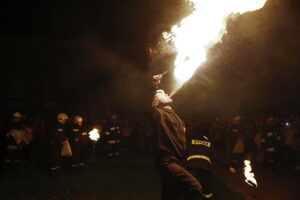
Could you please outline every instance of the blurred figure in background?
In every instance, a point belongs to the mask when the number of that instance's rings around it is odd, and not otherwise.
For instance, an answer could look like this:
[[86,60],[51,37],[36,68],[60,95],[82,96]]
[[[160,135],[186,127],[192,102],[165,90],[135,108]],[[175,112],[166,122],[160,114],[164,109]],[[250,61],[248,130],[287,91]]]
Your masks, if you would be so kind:
[[131,142],[132,128],[132,124],[130,120],[126,119],[123,122],[121,136],[122,144],[121,144],[123,149],[127,152],[130,152],[132,150],[131,147]]
[[45,121],[39,118],[35,118],[31,125],[33,136],[32,152],[33,158],[38,166],[42,166],[46,164],[46,154],[47,150],[46,146],[47,146],[46,140],[46,136]]
[[111,114],[110,119],[106,125],[105,126],[104,131],[107,143],[108,149],[108,155],[110,158],[114,157],[118,157],[120,154],[120,144],[121,130],[118,122],[118,118],[117,115],[112,115]]
[[298,130],[295,134],[292,142],[292,148],[293,162],[294,170],[300,170],[300,137],[299,128]]
[[246,131],[243,126],[241,120],[241,116],[237,116],[233,118],[233,123],[229,126],[225,137],[226,137],[226,153],[229,165],[229,169],[231,173],[236,173],[237,168],[241,169],[243,165],[243,161],[250,151],[249,148],[249,139],[247,135]]
[[70,128],[69,139],[72,151],[72,168],[76,168],[81,169],[86,165],[88,153],[88,144],[89,140],[88,131],[86,126],[84,126],[83,118],[78,115],[74,117],[74,119],[73,123]]
[[283,142],[283,153],[284,160],[288,165],[292,167],[294,165],[293,160],[293,146],[292,148],[293,141],[295,136],[298,131],[294,124],[288,121],[284,123],[284,127],[282,128]]
[[212,129],[211,133],[213,142],[215,147],[217,151],[222,152],[226,151],[225,150],[224,132],[224,127],[220,119],[218,118],[216,118],[213,122]]
[[[68,154],[63,154],[63,147],[66,147],[66,150],[69,143],[68,142],[68,129],[67,125],[68,115],[64,113],[61,113],[57,115],[57,120],[53,125],[53,126],[49,128],[48,133],[48,139],[50,147],[50,172],[56,172],[60,169],[62,162],[62,156],[66,156]],[[73,155],[69,153],[69,158]]]
[[5,145],[5,164],[12,166],[17,161],[22,158],[21,157],[22,146],[25,141],[25,136],[26,128],[24,122],[23,124],[22,115],[20,112],[14,112],[11,119],[5,127],[3,132],[5,135],[4,141]]
[[276,125],[275,120],[273,117],[269,117],[267,120],[265,127],[264,127],[261,139],[262,139],[262,146],[264,150],[264,163],[269,167],[274,168],[277,163],[278,159],[278,154],[279,148],[282,138],[278,128]]

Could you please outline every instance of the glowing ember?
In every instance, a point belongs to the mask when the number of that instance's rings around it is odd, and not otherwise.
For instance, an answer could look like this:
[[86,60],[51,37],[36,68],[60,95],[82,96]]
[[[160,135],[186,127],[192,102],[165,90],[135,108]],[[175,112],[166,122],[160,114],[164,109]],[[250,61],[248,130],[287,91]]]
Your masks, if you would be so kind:
[[178,86],[174,89],[177,90],[187,81],[192,77],[194,73],[201,64],[207,60],[207,50],[219,42],[226,31],[226,21],[228,17],[238,13],[242,14],[248,11],[253,11],[262,8],[267,0],[185,0],[193,4],[194,8],[193,12],[187,17],[182,20],[179,25],[173,26],[170,33],[163,33],[164,39],[173,42],[177,56],[174,63],[175,67],[174,73]]
[[255,178],[254,177],[254,173],[252,171],[251,162],[248,160],[244,160],[244,166],[245,164],[244,168],[245,182],[251,186],[253,186],[257,187],[257,182]]
[[93,130],[89,132],[89,138],[94,141],[97,141],[100,137],[99,130],[95,128]]

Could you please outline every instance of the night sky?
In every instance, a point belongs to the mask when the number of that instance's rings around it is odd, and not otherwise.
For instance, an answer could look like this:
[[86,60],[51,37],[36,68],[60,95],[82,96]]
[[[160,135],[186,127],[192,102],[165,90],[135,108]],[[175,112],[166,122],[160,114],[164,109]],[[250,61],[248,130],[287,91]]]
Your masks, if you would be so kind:
[[[149,89],[152,74],[172,69],[172,59],[175,55],[158,53],[154,56],[150,54],[149,48],[156,49],[161,37],[161,33],[169,30],[172,25],[189,13],[189,7],[181,0],[130,0],[84,1],[78,2],[61,0],[63,1],[24,1],[20,2],[10,1],[1,4],[1,45],[2,51],[1,66],[2,72],[2,88],[6,79],[26,76],[34,87],[42,82],[50,83],[55,86],[57,94],[63,102],[63,110],[76,110],[79,105],[94,105],[97,111],[111,109],[129,113],[142,112],[150,108]],[[175,96],[175,106],[179,111],[192,112],[199,114],[271,113],[278,114],[298,113],[300,109],[300,82],[299,78],[300,70],[300,3],[295,0],[269,0],[263,9],[243,15],[229,21],[228,26],[228,33],[223,37],[222,42],[210,50],[208,60],[195,75]],[[171,87],[171,82],[168,76],[163,85],[167,89]]]

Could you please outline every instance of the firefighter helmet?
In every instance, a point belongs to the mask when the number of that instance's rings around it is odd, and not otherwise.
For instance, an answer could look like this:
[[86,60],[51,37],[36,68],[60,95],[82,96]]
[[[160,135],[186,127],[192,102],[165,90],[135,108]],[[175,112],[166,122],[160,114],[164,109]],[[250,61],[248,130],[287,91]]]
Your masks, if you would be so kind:
[[68,115],[64,113],[59,113],[57,116],[58,122],[62,123],[64,121],[68,119]]
[[22,118],[22,114],[19,112],[15,112],[15,114],[14,112],[12,116],[15,118]]
[[77,115],[74,117],[74,120],[76,123],[83,122],[83,118],[81,116]]
[[235,121],[241,121],[241,117],[239,116],[235,116],[233,120],[233,121],[237,122]]

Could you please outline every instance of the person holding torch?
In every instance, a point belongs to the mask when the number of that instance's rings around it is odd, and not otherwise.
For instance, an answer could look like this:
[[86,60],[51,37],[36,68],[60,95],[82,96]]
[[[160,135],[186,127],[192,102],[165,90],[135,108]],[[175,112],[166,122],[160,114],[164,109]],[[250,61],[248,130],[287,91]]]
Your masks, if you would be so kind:
[[177,114],[176,114],[171,105],[173,101],[163,90],[156,90],[163,77],[164,75],[160,74],[153,76],[152,83],[156,91],[152,103],[155,133],[156,151],[156,158],[155,165],[162,181],[162,200],[176,200],[184,197],[185,199],[194,200],[202,199],[202,187],[198,180],[186,169],[186,164],[187,150],[185,124]]

